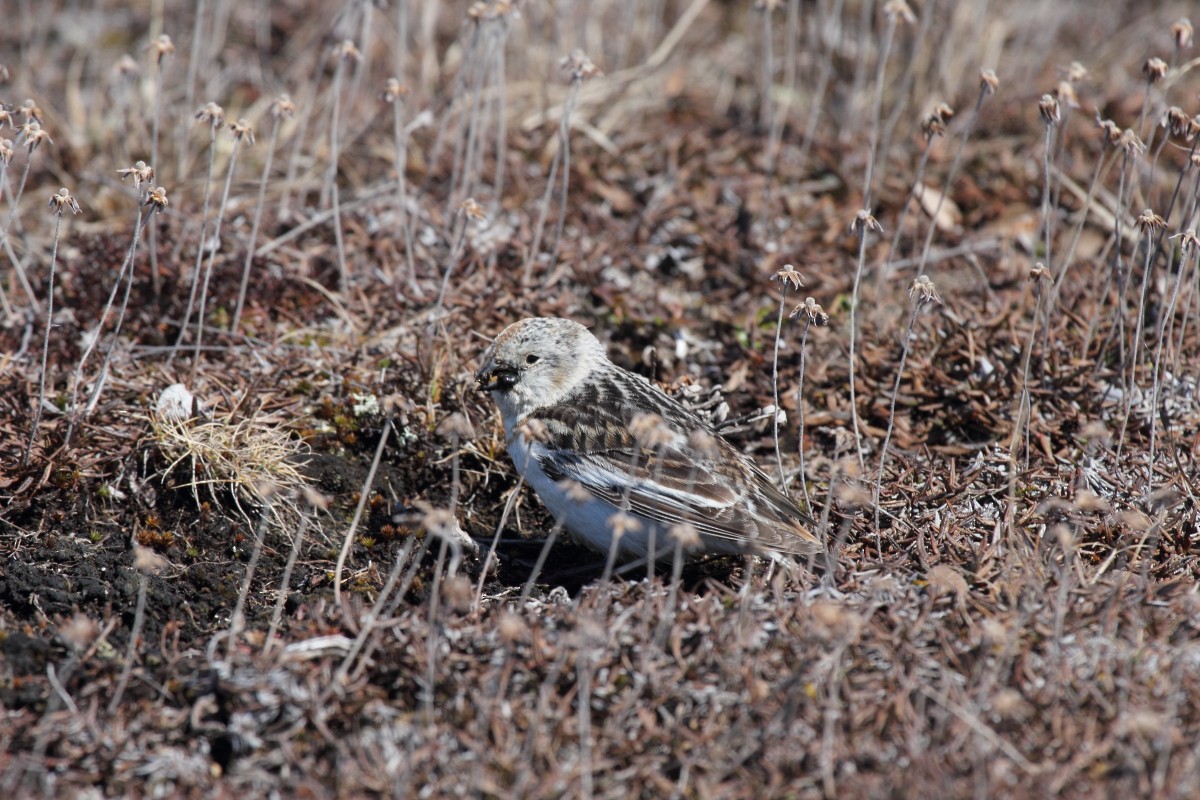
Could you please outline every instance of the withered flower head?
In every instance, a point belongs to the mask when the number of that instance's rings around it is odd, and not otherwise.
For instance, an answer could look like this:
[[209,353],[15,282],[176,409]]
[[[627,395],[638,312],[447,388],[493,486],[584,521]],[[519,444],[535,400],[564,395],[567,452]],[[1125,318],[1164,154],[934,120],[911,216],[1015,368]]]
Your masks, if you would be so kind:
[[1121,130],[1112,119],[1100,119],[1097,113],[1097,125],[1102,131],[1105,138],[1105,144],[1108,146],[1115,146],[1119,144],[1121,140]]
[[668,530],[668,535],[677,542],[682,549],[687,550],[699,547],[701,544],[701,538],[695,527],[689,522],[684,521],[671,526]]
[[866,209],[860,209],[850,227],[851,231],[864,235],[868,230],[882,231],[882,227],[872,215],[870,210]]
[[77,201],[70,193],[66,187],[60,189],[57,193],[50,198],[49,207],[55,210],[55,213],[61,216],[64,209],[69,209],[73,214],[77,214],[81,213],[81,209]]
[[12,140],[7,139],[0,139],[0,162],[6,165],[10,163],[14,153]]
[[995,94],[998,89],[999,83],[999,78],[993,69],[981,69],[980,74],[980,88],[983,93],[987,95]]
[[1186,49],[1192,47],[1194,30],[1192,24],[1188,18],[1181,18],[1172,24],[1171,29],[1172,37],[1175,43],[1176,49]]
[[896,21],[911,25],[916,22],[916,17],[909,5],[905,0],[888,0],[883,9],[884,16],[890,21]]
[[272,102],[269,108],[269,110],[273,117],[293,117],[297,108],[287,92],[279,94]]
[[1145,152],[1145,144],[1135,132],[1130,129],[1125,129],[1120,136],[1119,144],[1121,148],[1126,154],[1136,156]]
[[27,122],[32,121],[43,122],[43,112],[33,99],[27,98],[24,102],[17,107],[17,111],[22,114]]
[[250,145],[255,144],[255,138],[253,128],[247,120],[240,118],[235,122],[229,124],[229,132],[232,138]]
[[475,220],[481,220],[486,219],[486,213],[482,206],[473,198],[468,198],[459,203],[458,210],[469,218]]
[[153,206],[153,210],[160,213],[169,203],[165,188],[160,186],[150,190],[143,204],[145,206]]
[[1166,75],[1169,66],[1160,58],[1156,57],[1152,57],[1143,64],[1143,73],[1146,77],[1149,83],[1154,84],[1162,80]]
[[1190,141],[1200,132],[1200,126],[1178,106],[1170,106],[1160,122],[1161,126],[1167,128],[1171,135]]
[[1042,262],[1038,262],[1030,269],[1029,278],[1035,283],[1039,283],[1044,279],[1049,278],[1049,271]]
[[202,122],[207,123],[214,129],[219,129],[224,126],[225,122],[224,112],[222,108],[214,102],[209,102],[195,114],[195,120]]
[[53,141],[35,118],[30,118],[27,122],[18,128],[19,133],[17,141],[25,147],[30,155],[44,141],[52,144]]
[[829,321],[829,316],[817,302],[811,297],[807,297],[803,303],[796,306],[792,311],[789,316],[794,317],[800,314],[804,315],[808,323],[823,326],[827,325]]
[[1086,79],[1089,73],[1086,67],[1077,61],[1073,61],[1064,69],[1063,74],[1066,80],[1073,83],[1077,83]]
[[380,97],[386,102],[390,104],[401,100],[409,93],[409,89],[401,84],[397,78],[392,77],[387,80],[385,88]]
[[1077,95],[1073,85],[1069,81],[1063,80],[1058,82],[1053,93],[1055,98],[1060,104],[1072,109],[1076,109],[1080,107]]
[[362,54],[358,49],[353,41],[349,39],[346,39],[334,46],[332,53],[334,58],[347,61],[360,62],[362,59]]
[[144,183],[151,184],[153,181],[155,173],[153,167],[149,166],[143,161],[139,160],[131,167],[117,170],[123,181],[125,177],[132,177],[135,188],[139,188]]
[[600,76],[604,74],[590,59],[583,51],[577,49],[568,56],[563,57],[560,61],[560,65],[568,74],[570,82],[574,83]]
[[922,274],[915,279],[909,291],[910,298],[922,304],[931,301],[941,304],[943,302],[937,293],[934,285],[927,275]]
[[1190,229],[1183,233],[1177,234],[1171,237],[1180,239],[1180,248],[1185,253],[1193,252],[1200,249],[1200,237],[1197,236],[1195,229]]
[[154,54],[157,63],[160,65],[165,57],[175,54],[175,47],[169,35],[163,33],[155,41],[148,46],[147,50]]
[[781,269],[775,273],[774,278],[781,281],[786,289],[789,284],[794,288],[798,290],[803,284],[803,276],[791,264],[787,264]]
[[119,79],[129,79],[135,76],[140,72],[140,68],[137,62],[126,52],[116,63],[113,68],[113,75]]
[[627,533],[637,533],[641,531],[643,527],[641,521],[637,517],[625,512],[618,512],[609,517],[608,521],[614,538],[618,539],[622,537]]
[[1156,230],[1160,230],[1166,227],[1166,222],[1163,217],[1155,213],[1150,209],[1146,209],[1135,219],[1135,226],[1144,233]]
[[10,105],[0,102],[0,129],[3,129],[7,125],[11,127],[16,127],[16,121],[13,115],[14,108]]
[[1058,102],[1051,94],[1044,94],[1038,104],[1039,113],[1043,122],[1047,126],[1053,126],[1058,124],[1061,119],[1060,107]]

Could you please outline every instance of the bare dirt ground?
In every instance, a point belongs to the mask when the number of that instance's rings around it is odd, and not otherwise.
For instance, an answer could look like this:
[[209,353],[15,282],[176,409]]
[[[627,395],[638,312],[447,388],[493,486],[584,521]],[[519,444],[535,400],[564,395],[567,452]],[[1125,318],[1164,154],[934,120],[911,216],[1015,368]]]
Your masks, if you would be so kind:
[[[0,34],[0,210],[0,788],[15,796],[964,797],[1194,797],[1200,794],[1200,606],[1196,586],[1200,340],[1194,56],[1186,4],[993,2],[872,2],[319,3],[313,2],[12,3]],[[604,557],[561,541],[533,574],[553,521],[511,470],[496,412],[471,379],[478,354],[504,325],[530,315],[568,316],[592,327],[617,363],[646,375],[712,419],[818,518],[827,553],[795,566],[718,558],[647,578],[644,568],[601,581]],[[172,383],[195,397],[177,419],[159,405]]]

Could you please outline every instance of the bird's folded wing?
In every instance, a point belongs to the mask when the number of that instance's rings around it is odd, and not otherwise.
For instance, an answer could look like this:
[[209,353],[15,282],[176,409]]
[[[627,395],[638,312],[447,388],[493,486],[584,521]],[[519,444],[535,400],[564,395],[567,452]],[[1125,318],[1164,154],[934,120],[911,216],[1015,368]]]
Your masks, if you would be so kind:
[[535,455],[541,468],[552,479],[574,481],[593,496],[629,512],[669,526],[688,521],[700,535],[728,541],[736,551],[772,550],[796,554],[810,554],[820,549],[817,539],[805,526],[806,517],[758,472],[744,476],[753,479],[753,487],[740,486],[694,459],[676,451],[661,452],[620,450],[584,453],[574,451],[539,448]]

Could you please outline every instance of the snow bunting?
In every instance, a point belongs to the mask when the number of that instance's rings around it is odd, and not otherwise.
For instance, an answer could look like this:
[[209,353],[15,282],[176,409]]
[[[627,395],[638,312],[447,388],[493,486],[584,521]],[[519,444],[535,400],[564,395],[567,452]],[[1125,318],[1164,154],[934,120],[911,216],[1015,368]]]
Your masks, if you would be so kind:
[[789,500],[751,460],[651,382],[610,362],[602,344],[582,325],[563,318],[529,318],[508,326],[482,355],[482,365],[475,376],[479,389],[491,393],[501,413],[509,453],[517,469],[565,529],[578,541],[607,554],[615,544],[620,559],[646,557],[653,546],[657,559],[670,558],[678,542],[689,554],[814,553],[821,548],[811,529],[815,523]]

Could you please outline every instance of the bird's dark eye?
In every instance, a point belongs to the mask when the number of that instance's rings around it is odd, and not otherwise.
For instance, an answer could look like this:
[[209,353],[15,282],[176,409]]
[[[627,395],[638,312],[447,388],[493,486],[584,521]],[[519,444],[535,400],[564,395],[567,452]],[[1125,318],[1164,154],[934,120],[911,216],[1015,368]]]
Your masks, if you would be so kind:
[[528,354],[525,359],[526,365],[532,365],[538,362],[539,358],[536,354]]

